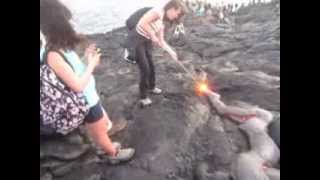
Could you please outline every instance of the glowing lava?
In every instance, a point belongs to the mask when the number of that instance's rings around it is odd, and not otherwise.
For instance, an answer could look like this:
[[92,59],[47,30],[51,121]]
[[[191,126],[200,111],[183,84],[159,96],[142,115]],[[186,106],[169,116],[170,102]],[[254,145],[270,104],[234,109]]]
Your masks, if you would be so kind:
[[203,83],[200,83],[198,88],[200,92],[205,92],[209,89],[208,88],[207,84]]
[[195,90],[197,94],[197,95],[202,96],[202,95],[210,90],[208,86],[208,83],[205,81],[201,81],[203,82],[196,82],[195,86]]

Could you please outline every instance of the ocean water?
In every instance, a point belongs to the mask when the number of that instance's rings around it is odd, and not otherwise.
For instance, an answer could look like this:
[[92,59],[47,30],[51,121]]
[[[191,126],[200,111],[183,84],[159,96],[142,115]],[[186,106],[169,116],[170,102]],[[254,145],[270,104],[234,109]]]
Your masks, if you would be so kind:
[[[151,6],[157,6],[169,0],[59,0],[62,2],[72,11],[73,15],[73,20],[72,20],[77,31],[85,34],[104,33],[116,28],[120,27],[125,25],[125,21],[133,12],[142,7]],[[238,3],[238,6],[242,4],[245,6],[254,0],[189,0],[189,2],[198,1],[202,1],[210,3],[216,6],[221,6],[225,5]],[[271,0],[260,0],[262,2],[267,2]],[[259,0],[255,0],[257,3]]]

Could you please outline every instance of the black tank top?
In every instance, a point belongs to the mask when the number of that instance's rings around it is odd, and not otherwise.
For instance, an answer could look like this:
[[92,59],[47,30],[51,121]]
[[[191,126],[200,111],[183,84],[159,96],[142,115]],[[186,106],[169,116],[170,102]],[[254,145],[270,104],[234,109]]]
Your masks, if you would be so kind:
[[142,8],[133,13],[126,21],[126,25],[129,30],[131,30],[136,27],[137,24],[143,15],[148,11],[152,9],[152,7],[144,7],[146,8]]

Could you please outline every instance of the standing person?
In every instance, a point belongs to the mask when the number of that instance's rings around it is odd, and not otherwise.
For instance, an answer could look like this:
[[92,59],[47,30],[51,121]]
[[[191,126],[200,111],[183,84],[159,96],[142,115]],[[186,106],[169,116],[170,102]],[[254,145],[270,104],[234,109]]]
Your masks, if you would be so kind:
[[135,151],[131,148],[122,149],[121,144],[112,142],[107,133],[111,128],[112,124],[106,112],[102,106],[95,86],[95,80],[92,73],[99,63],[101,54],[99,52],[93,44],[88,47],[85,52],[84,58],[87,62],[87,66],[82,62],[75,50],[77,45],[81,43],[83,39],[75,32],[70,22],[72,15],[70,11],[61,3],[57,0],[40,0],[40,28],[46,40],[46,47],[41,49],[40,55],[42,63],[46,63],[54,72],[59,79],[70,89],[75,92],[82,92],[90,109],[84,120],[86,129],[93,140],[107,154],[110,161],[113,164],[129,160],[133,157]]
[[140,81],[139,85],[140,97],[140,102],[142,106],[146,106],[151,104],[152,102],[150,98],[148,98],[148,91],[154,94],[158,94],[162,93],[162,89],[155,87],[155,74],[154,65],[152,59],[152,44],[153,44],[165,50],[173,58],[177,61],[177,55],[167,43],[164,39],[164,21],[171,23],[178,23],[181,18],[186,12],[187,10],[185,6],[181,1],[177,0],[170,0],[162,6],[151,8],[149,9],[145,8],[138,11],[131,16],[129,18],[126,23],[129,30],[128,36],[125,45],[127,49],[131,49],[131,58],[133,57],[137,64],[140,71]]

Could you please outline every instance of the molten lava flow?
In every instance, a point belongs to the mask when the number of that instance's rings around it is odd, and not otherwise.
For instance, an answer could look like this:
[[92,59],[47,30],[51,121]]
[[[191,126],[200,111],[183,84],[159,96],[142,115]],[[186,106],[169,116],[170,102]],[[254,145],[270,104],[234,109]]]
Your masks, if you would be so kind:
[[206,81],[198,81],[200,82],[196,82],[195,87],[196,94],[199,96],[201,96],[210,90],[209,85],[208,87],[208,82]]
[[200,83],[199,86],[199,91],[201,92],[205,92],[209,89],[208,88],[207,84],[203,83]]

